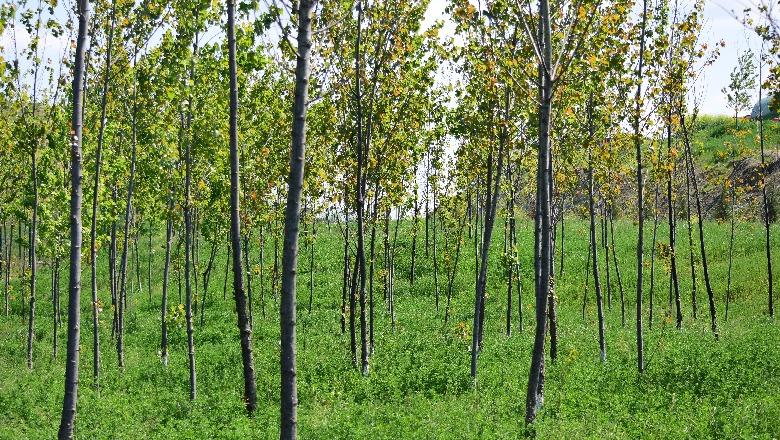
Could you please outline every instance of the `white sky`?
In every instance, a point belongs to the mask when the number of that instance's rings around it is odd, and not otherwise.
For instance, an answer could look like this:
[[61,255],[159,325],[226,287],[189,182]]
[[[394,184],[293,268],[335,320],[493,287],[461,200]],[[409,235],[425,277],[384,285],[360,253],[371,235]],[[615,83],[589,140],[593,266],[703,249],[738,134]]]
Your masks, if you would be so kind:
[[[735,10],[738,15],[742,15],[742,10],[749,6],[750,0],[707,0],[704,9],[705,24],[700,40],[711,48],[721,41],[725,41],[726,46],[720,49],[720,56],[714,64],[705,69],[696,84],[695,89],[701,113],[714,115],[721,114],[731,116],[725,97],[721,92],[722,88],[727,87],[730,81],[730,74],[736,65],[739,54],[750,47],[756,55],[761,51],[761,41],[752,30],[746,28],[727,11]],[[441,34],[445,36],[452,36],[455,28],[448,22],[448,18],[444,11],[449,0],[431,0],[425,23],[426,27],[436,19],[445,20],[445,25]],[[757,89],[752,97],[757,100]]]

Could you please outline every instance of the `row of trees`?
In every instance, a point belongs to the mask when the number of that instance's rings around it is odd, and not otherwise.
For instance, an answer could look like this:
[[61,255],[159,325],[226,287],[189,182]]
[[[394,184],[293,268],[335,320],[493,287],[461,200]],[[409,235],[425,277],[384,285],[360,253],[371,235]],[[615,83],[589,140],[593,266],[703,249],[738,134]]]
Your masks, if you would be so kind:
[[[255,299],[252,277],[259,274],[261,314],[266,316],[266,280],[281,301],[282,439],[295,437],[297,418],[295,343],[297,261],[300,230],[313,250],[318,219],[338,222],[344,241],[341,329],[349,333],[353,365],[366,376],[375,347],[374,326],[375,289],[381,288],[394,330],[394,282],[398,227],[391,229],[391,218],[412,217],[410,285],[414,288],[418,236],[434,266],[436,309],[440,306],[439,273],[443,273],[446,321],[462,246],[475,246],[475,285],[471,374],[476,379],[484,326],[489,249],[498,218],[506,218],[507,336],[516,321],[523,332],[521,267],[515,225],[523,210],[535,218],[534,282],[536,323],[525,418],[532,425],[543,400],[547,337],[552,360],[557,354],[555,249],[560,251],[559,275],[564,272],[565,218],[580,203],[590,221],[589,271],[593,273],[602,361],[607,359],[601,264],[605,265],[608,308],[612,306],[610,275],[617,276],[624,325],[626,301],[611,225],[621,192],[636,194],[635,210],[623,213],[638,220],[636,323],[639,373],[643,371],[643,314],[653,317],[658,212],[667,214],[670,234],[661,248],[668,257],[678,327],[683,324],[676,237],[678,217],[686,216],[693,287],[691,303],[696,317],[696,267],[703,270],[712,328],[717,339],[715,299],[708,272],[699,180],[690,141],[696,115],[687,99],[700,67],[709,65],[719,53],[698,41],[704,2],[663,1],[636,5],[600,0],[517,2],[452,0],[448,6],[456,38],[440,38],[441,21],[422,29],[428,0],[258,2],[150,1],[79,1],[73,11],[60,11],[56,3],[17,1],[3,4],[0,25],[14,48],[0,70],[2,98],[0,179],[7,190],[0,201],[6,317],[15,306],[8,293],[12,272],[23,280],[20,315],[28,322],[28,366],[32,369],[38,266],[51,265],[54,317],[59,316],[59,275],[66,251],[70,253],[66,391],[60,437],[72,437],[76,409],[82,253],[91,265],[91,324],[94,365],[91,385],[98,387],[106,350],[101,348],[98,329],[102,305],[110,302],[118,368],[124,368],[125,323],[135,296],[146,288],[151,299],[151,262],[143,278],[138,258],[143,240],[164,229],[166,246],[161,297],[161,354],[167,364],[168,279],[172,269],[183,280],[190,367],[190,398],[196,399],[195,322],[205,323],[217,248],[228,246],[245,382],[245,404],[250,417],[256,404],[252,343]],[[644,307],[646,213],[654,213],[648,310]],[[766,186],[762,184],[769,281],[769,314],[773,314],[771,258]],[[89,205],[89,252],[81,253],[83,182],[89,183],[83,202]],[[108,258],[109,286],[100,286],[96,273],[99,257]],[[76,42],[51,58],[50,38]],[[777,47],[776,26],[758,28]],[[694,253],[694,217],[697,222],[699,252]],[[512,318],[513,289],[521,307]],[[683,188],[687,202],[681,212],[679,201]],[[65,243],[65,224],[71,230],[70,245]],[[201,260],[201,244],[211,251]],[[603,218],[599,244],[597,219]],[[61,146],[71,145],[70,158]]]

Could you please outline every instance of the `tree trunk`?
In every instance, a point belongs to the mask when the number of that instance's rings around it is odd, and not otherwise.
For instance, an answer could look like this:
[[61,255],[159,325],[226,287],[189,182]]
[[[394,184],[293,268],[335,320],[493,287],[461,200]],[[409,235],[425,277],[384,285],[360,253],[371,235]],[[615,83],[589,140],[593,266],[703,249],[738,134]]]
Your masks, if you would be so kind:
[[415,181],[414,188],[414,192],[412,230],[411,258],[410,273],[410,291],[413,292],[415,276],[416,253],[417,243],[417,231],[419,223],[419,207],[417,183],[417,164],[415,164],[413,172]]
[[99,392],[99,368],[100,358],[98,325],[99,327],[98,306],[97,270],[97,251],[96,247],[97,221],[100,176],[102,157],[102,150],[106,124],[108,90],[112,58],[113,38],[115,23],[115,16],[116,2],[112,1],[111,19],[108,32],[108,39],[101,99],[101,118],[99,126],[95,164],[95,169],[91,226],[90,235],[92,307],[93,323],[93,379],[95,390]]
[[73,438],[74,425],[77,405],[80,331],[81,254],[82,234],[81,213],[82,191],[82,102],[85,46],[87,37],[89,9],[88,0],[80,0],[78,5],[79,25],[74,67],[73,90],[73,105],[71,134],[71,157],[70,244],[68,330],[67,353],[63,405],[58,436],[60,440]]
[[312,215],[310,251],[309,268],[309,304],[308,311],[310,315],[313,303],[314,279],[314,270],[315,252],[316,230],[316,218]]
[[600,223],[602,244],[605,254],[606,286],[607,284],[607,300],[608,308],[611,312],[612,306],[612,290],[610,264],[610,253],[609,238],[607,224],[607,213],[606,200],[602,198],[603,203],[602,208],[603,208]]
[[53,318],[52,322],[53,338],[53,357],[56,361],[58,353],[58,329],[57,316],[58,312],[59,278],[59,270],[60,262],[59,255],[56,255],[54,264],[50,266],[51,271],[52,289],[52,302]]
[[644,357],[643,334],[642,317],[644,262],[644,187],[642,161],[642,146],[643,140],[640,127],[640,122],[642,107],[642,84],[641,80],[643,74],[647,11],[647,0],[643,0],[642,27],[640,42],[639,64],[637,72],[637,87],[634,118],[633,124],[637,166],[637,200],[638,222],[637,261],[637,284],[636,317],[638,368],[640,374],[644,373]]
[[[583,294],[583,299],[581,311],[582,313],[582,319],[585,320],[586,316],[587,297],[590,283],[590,275],[591,259],[593,242],[592,242],[589,234],[589,242],[587,255],[586,270],[586,274],[584,287]],[[593,197],[590,194],[589,192],[589,197]],[[590,171],[590,164],[589,166],[589,173]],[[590,185],[589,190],[590,192]]]
[[374,340],[374,276],[376,253],[375,245],[376,241],[376,228],[378,220],[378,204],[379,182],[378,178],[375,182],[373,206],[372,209],[372,220],[370,246],[369,286],[369,346],[370,354],[373,355],[375,347]]
[[[254,363],[252,347],[251,307],[251,294],[249,308],[251,317],[247,317],[247,299],[244,292],[244,280],[242,269],[241,228],[240,220],[239,181],[238,127],[237,119],[238,111],[238,93],[235,24],[235,0],[228,0],[228,21],[227,26],[229,58],[230,90],[229,122],[230,126],[230,147],[231,188],[230,197],[231,221],[231,236],[233,256],[233,286],[241,348],[244,382],[244,402],[248,415],[252,416],[256,406],[257,399]],[[249,277],[248,251],[247,247],[247,275]],[[244,242],[248,245],[248,232]]]
[[[547,180],[549,187],[548,191],[551,201],[551,233],[549,269],[549,292],[547,316],[547,321],[548,331],[550,338],[550,360],[554,362],[557,358],[558,344],[557,317],[557,296],[555,293],[555,259],[556,237],[556,224],[555,215],[552,210],[556,207],[552,201],[555,193],[554,188],[554,167],[551,157],[550,162],[550,166],[547,171],[548,175]],[[539,380],[543,383],[543,377]],[[550,154],[552,158],[552,150]]]
[[682,127],[688,166],[688,171],[692,174],[691,179],[693,184],[697,211],[700,247],[702,263],[702,269],[704,274],[705,286],[708,294],[711,319],[711,326],[716,342],[719,337],[717,328],[716,311],[714,300],[714,295],[710,280],[704,239],[703,222],[700,197],[697,180],[690,147],[688,133],[688,128],[685,124],[685,116],[681,115],[681,122]]
[[[437,187],[438,181],[435,180],[432,189],[433,207],[432,220],[433,224],[432,229],[433,264],[434,274],[434,284],[435,306],[437,313],[439,310],[439,290],[438,267],[437,238],[437,227],[436,223],[437,211],[436,201],[437,193]],[[434,171],[434,177],[436,177],[436,171]]]
[[[116,217],[112,222],[110,233],[109,256],[109,281],[111,293],[111,298],[113,315],[112,324],[112,339],[118,336],[119,321],[118,314],[119,310],[118,297],[118,275],[116,271],[117,253],[117,229],[118,227]],[[112,202],[117,206],[118,195],[117,194],[116,183],[112,187]]]
[[429,213],[430,215],[429,206],[429,197],[430,175],[430,148],[428,148],[426,152],[427,156],[426,172],[425,185],[425,246],[426,258],[430,257],[429,256]]
[[128,255],[133,189],[136,168],[137,148],[137,87],[135,55],[134,54],[133,69],[133,100],[132,123],[132,148],[129,180],[128,185],[125,216],[122,257],[121,257],[119,293],[117,300],[118,304],[117,349],[119,367],[124,369],[124,314],[127,304],[127,273]]
[[728,273],[727,278],[727,289],[724,321],[725,320],[727,323],[729,315],[729,308],[731,296],[731,286],[732,276],[733,258],[735,223],[735,195],[734,187],[736,174],[735,171],[735,166],[734,151],[732,146],[732,156],[731,161],[732,169],[730,182],[728,183],[729,187],[730,206],[731,210],[730,225],[729,257]]
[[[668,171],[667,184],[668,219],[669,229],[669,236],[670,242],[669,246],[671,267],[670,275],[671,281],[670,287],[673,289],[677,320],[677,327],[679,330],[682,326],[682,321],[681,300],[679,290],[679,285],[677,269],[676,246],[676,224],[672,185],[675,166],[673,163],[671,169]],[[667,126],[667,152],[671,152],[671,126]]]
[[514,254],[516,245],[514,241],[515,237],[514,233],[515,229],[515,218],[513,182],[511,168],[511,163],[507,163],[507,179],[510,189],[507,201],[507,214],[509,218],[507,228],[506,235],[508,235],[508,248],[504,249],[507,260],[507,266],[506,270],[507,276],[507,301],[506,324],[506,337],[511,336],[512,295],[514,272],[514,262],[516,259]]
[[[193,106],[194,97],[192,92],[195,73],[195,65],[198,48],[198,33],[196,30],[194,38],[189,76],[188,105],[187,111],[185,153],[184,161],[185,169],[184,202],[183,206],[185,226],[185,316],[187,332],[187,341],[189,364],[189,396],[191,401],[196,400],[196,369],[194,343],[192,279],[193,245],[193,217],[192,213],[193,203],[191,192],[192,172],[192,147],[194,137],[192,128]],[[195,20],[197,23],[199,9],[195,9]]]
[[166,219],[166,241],[165,260],[163,274],[163,280],[161,302],[161,359],[164,366],[168,366],[168,347],[167,324],[166,318],[167,314],[168,284],[170,267],[171,241],[173,233],[174,199],[173,189],[171,189],[169,197],[168,209]]
[[590,246],[592,254],[590,259],[593,265],[594,286],[596,295],[599,335],[600,358],[602,362],[606,361],[605,327],[602,292],[599,274],[598,253],[598,245],[596,239],[595,202],[593,179],[592,158],[592,152],[590,148],[588,152],[589,158],[588,180],[589,194],[590,237],[591,244]]
[[[394,334],[396,326],[395,313],[394,288],[395,274],[395,259],[397,247],[397,241],[401,215],[400,206],[397,209],[397,214],[393,237],[392,246],[390,253],[389,285],[390,289],[389,300],[390,306],[391,326],[391,330]],[[388,219],[389,217],[389,209],[388,211]]]
[[384,222],[383,257],[384,262],[383,283],[383,292],[384,300],[389,302],[389,293],[390,279],[389,275],[390,267],[390,249],[389,240],[390,234],[389,230],[390,214],[390,207],[385,205]]
[[345,178],[344,193],[344,214],[345,218],[344,237],[343,275],[342,290],[341,317],[341,333],[346,334],[347,304],[347,295],[351,290],[350,275],[349,234],[349,204],[347,184]]
[[658,217],[659,219],[658,211],[659,189],[658,182],[655,185],[654,210],[653,237],[652,241],[651,252],[650,282],[649,299],[648,326],[651,330],[653,321],[654,300],[655,278],[655,262],[657,237]]
[[447,304],[445,310],[445,325],[448,321],[449,313],[454,281],[457,272],[457,268],[461,249],[462,239],[461,239],[466,221],[465,219],[461,219],[457,230],[456,241],[455,258],[451,269],[447,269]]
[[204,319],[207,293],[211,274],[213,268],[213,264],[215,260],[218,247],[218,241],[214,240],[212,243],[209,259],[208,265],[203,273],[203,296],[201,310],[200,323],[201,328],[204,323]]
[[223,290],[223,301],[226,301],[226,297],[228,280],[228,273],[231,266],[232,256],[232,247],[230,243],[228,245],[224,277]]
[[[765,176],[767,168],[764,145],[764,138],[763,107],[759,104],[759,137],[761,152],[761,180],[763,215],[765,230],[765,238],[767,262],[768,300],[768,309],[770,318],[774,318],[773,280],[772,264],[770,240],[770,227],[769,208],[766,189],[766,181]],[[759,103],[762,98],[762,90],[759,86]],[[759,84],[762,84],[761,75],[761,69],[759,69]],[[713,314],[713,327],[714,325],[714,312]]]
[[293,112],[292,143],[290,162],[289,188],[285,216],[283,259],[283,269],[280,310],[281,342],[281,427],[280,440],[294,439],[297,437],[297,412],[298,400],[297,396],[296,337],[296,281],[301,198],[305,160],[305,144],[306,116],[310,67],[310,55],[312,44],[312,15],[318,0],[301,0],[298,16],[298,49],[295,73],[296,79]]
[[539,144],[537,162],[537,177],[536,192],[537,206],[535,220],[535,286],[536,308],[536,327],[526,400],[526,424],[535,424],[537,412],[543,403],[543,391],[545,352],[545,346],[548,301],[550,290],[551,231],[550,186],[548,180],[552,163],[550,138],[551,132],[551,117],[553,90],[551,66],[552,62],[550,11],[548,0],[539,0],[539,44],[542,50],[539,68],[540,85],[539,90]]
[[[138,285],[138,294],[142,293],[143,285],[142,287],[140,272],[140,255],[138,245],[140,237],[140,226],[136,224],[135,219],[135,215],[133,225],[135,229],[135,235],[133,244],[133,248],[135,260],[136,281]],[[136,213],[137,216],[137,210]],[[151,302],[151,296],[150,299]]]
[[[484,318],[484,298],[486,290],[488,255],[497,207],[504,156],[507,140],[507,129],[505,124],[499,142],[498,163],[496,167],[493,163],[492,148],[488,155],[487,196],[485,215],[485,223],[480,258],[479,276],[476,287],[474,323],[472,342],[471,376],[476,380],[477,360],[482,341]],[[505,108],[509,106],[508,88],[505,95]],[[495,168],[496,175],[494,180],[492,175]]]
[[[4,254],[4,271],[5,269],[4,278],[5,315],[7,319],[9,315],[9,293],[11,262],[11,255],[13,240],[13,225],[10,229],[8,244]],[[3,227],[4,235],[5,237],[7,229],[4,222]]]
[[266,245],[264,230],[264,228],[261,224],[260,231],[260,251],[259,262],[260,268],[259,278],[261,301],[261,309],[264,320],[266,316],[265,301],[265,295],[264,272],[264,265],[265,243]]
[[37,140],[35,140],[32,152],[32,170],[33,196],[32,219],[30,234],[30,244],[29,248],[30,258],[30,298],[28,328],[27,361],[28,370],[33,368],[33,344],[35,336],[34,331],[36,296],[37,260],[37,242],[38,202],[39,196],[37,162]]
[[692,305],[693,319],[697,320],[697,279],[695,266],[694,249],[691,215],[690,213],[691,207],[690,194],[691,196],[690,186],[691,174],[692,170],[688,169],[686,159],[686,210],[689,251],[692,285],[691,295]]
[[152,280],[151,282],[152,272],[153,249],[152,240],[152,235],[153,231],[152,226],[152,221],[151,216],[148,221],[149,222],[148,251],[147,274],[147,287],[149,295],[149,299],[150,305],[152,302]]
[[[250,329],[254,329],[253,297],[252,292],[252,278],[250,260],[249,253],[250,255],[250,247],[249,247],[251,231],[249,231],[243,234],[243,259],[244,269],[246,272],[246,301],[248,309],[248,316]],[[204,293],[204,300],[205,298],[205,291]]]
[[610,205],[608,212],[609,218],[611,247],[614,266],[619,288],[621,301],[621,322],[623,327],[625,327],[625,298],[621,274],[619,268],[619,266],[615,250],[614,227],[614,222],[612,206]]
[[364,377],[368,375],[368,355],[366,309],[366,270],[364,228],[364,213],[366,180],[364,174],[364,163],[368,158],[368,145],[364,145],[363,132],[362,98],[360,90],[360,59],[361,27],[363,8],[360,0],[357,4],[358,13],[357,24],[357,37],[355,53],[355,61],[356,73],[355,78],[357,113],[357,141],[356,145],[357,161],[357,233],[358,243],[356,261],[359,272],[360,327],[361,337],[361,370]]

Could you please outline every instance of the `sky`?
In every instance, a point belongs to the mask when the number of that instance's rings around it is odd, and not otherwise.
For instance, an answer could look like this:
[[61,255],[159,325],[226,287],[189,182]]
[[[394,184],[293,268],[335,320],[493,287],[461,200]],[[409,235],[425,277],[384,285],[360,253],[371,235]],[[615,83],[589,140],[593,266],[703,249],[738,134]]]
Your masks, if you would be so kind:
[[[704,114],[719,115],[733,115],[727,105],[726,96],[720,91],[730,83],[730,74],[736,65],[738,56],[750,47],[757,55],[761,48],[761,40],[753,31],[747,28],[738,20],[734,18],[735,14],[741,16],[744,8],[750,6],[751,0],[706,0],[703,13],[705,22],[700,40],[711,48],[715,47],[722,39],[726,45],[720,49],[720,56],[712,65],[704,69],[702,74],[697,80],[695,86],[695,98],[699,103],[700,112]],[[444,11],[449,0],[432,0],[427,12],[425,25],[431,25],[436,19],[444,20],[446,24],[440,35],[451,37],[454,33],[454,27],[447,22],[447,15]],[[757,101],[758,89],[753,94],[753,101]]]

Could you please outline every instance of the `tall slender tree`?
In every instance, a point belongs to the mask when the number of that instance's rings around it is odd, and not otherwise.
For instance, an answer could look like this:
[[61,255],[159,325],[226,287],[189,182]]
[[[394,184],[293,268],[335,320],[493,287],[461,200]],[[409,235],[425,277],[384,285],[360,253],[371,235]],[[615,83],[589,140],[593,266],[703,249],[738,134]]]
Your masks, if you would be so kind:
[[84,62],[89,19],[89,0],[79,0],[78,7],[79,22],[72,87],[73,93],[73,105],[71,127],[71,186],[70,209],[70,249],[68,329],[64,399],[58,436],[60,440],[73,438],[74,426],[77,406],[80,329],[81,258],[82,232],[81,213],[82,191],[82,120],[82,99],[84,87]]
[[288,182],[289,187],[285,215],[282,263],[282,278],[280,311],[281,345],[280,363],[281,371],[281,421],[280,440],[289,440],[297,438],[297,409],[298,403],[297,388],[296,343],[296,291],[298,244],[305,159],[306,131],[306,121],[312,40],[312,19],[318,0],[301,0],[299,6],[294,100],[293,107],[292,144],[290,156],[290,170]]
[[642,159],[642,139],[640,126],[641,110],[642,84],[641,80],[643,72],[647,16],[647,0],[643,0],[642,24],[640,40],[639,59],[637,70],[637,88],[633,123],[634,137],[634,143],[637,165],[637,209],[639,225],[638,229],[637,252],[637,287],[636,316],[638,367],[640,373],[644,373],[644,357],[642,311],[643,307],[644,233],[644,181]]
[[228,36],[230,87],[230,104],[229,112],[231,187],[230,197],[231,209],[231,232],[233,271],[233,289],[240,335],[243,371],[244,377],[244,400],[247,412],[251,418],[255,409],[257,400],[254,363],[252,348],[252,332],[247,312],[246,296],[244,292],[244,280],[242,268],[242,254],[239,197],[239,165],[237,116],[238,112],[238,88],[236,54],[235,19],[235,12],[236,6],[234,0],[227,0],[228,14],[227,32]]
[[99,194],[100,173],[102,158],[102,151],[107,121],[108,88],[111,68],[116,2],[112,0],[111,19],[108,28],[108,37],[103,80],[101,102],[101,117],[99,125],[95,163],[95,168],[91,225],[90,234],[90,247],[91,279],[93,324],[93,380],[95,389],[99,391],[99,367],[100,357],[98,324],[99,326],[98,307],[97,266],[97,218]]

